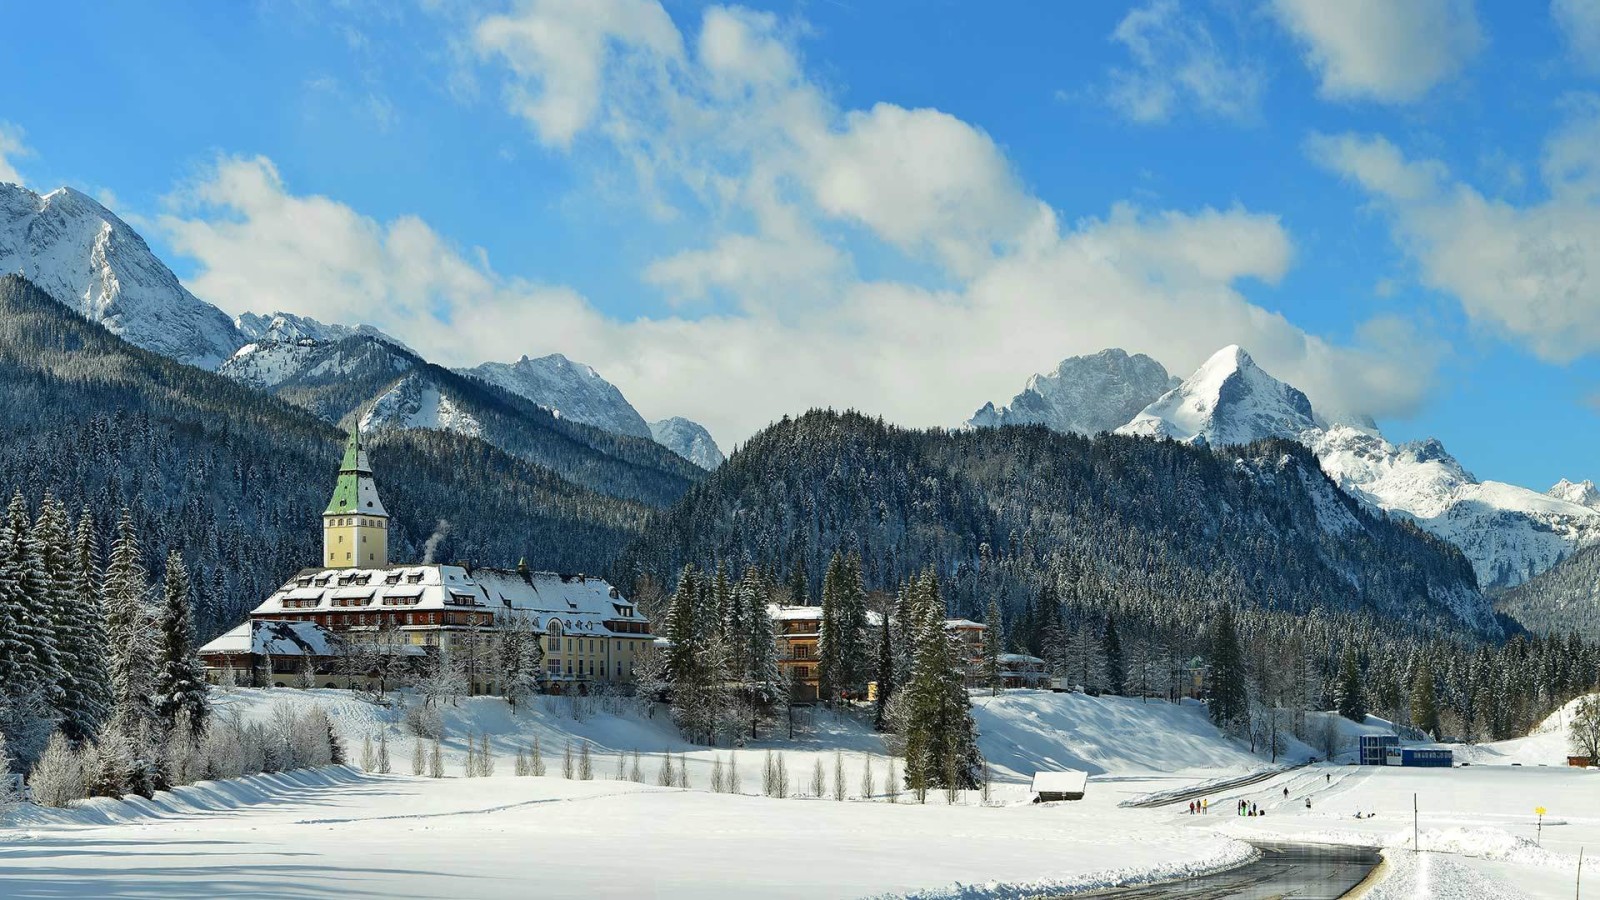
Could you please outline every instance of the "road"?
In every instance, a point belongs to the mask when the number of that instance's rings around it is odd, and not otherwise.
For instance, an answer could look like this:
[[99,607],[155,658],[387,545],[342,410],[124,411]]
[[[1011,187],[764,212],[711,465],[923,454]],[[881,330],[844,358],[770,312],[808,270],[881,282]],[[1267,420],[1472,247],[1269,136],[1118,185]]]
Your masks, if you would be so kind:
[[1196,800],[1239,788],[1254,785],[1291,772],[1306,768],[1312,763],[1304,762],[1296,765],[1262,771],[1231,780],[1206,783],[1185,791],[1165,793],[1152,799],[1135,802],[1125,801],[1119,805],[1128,808],[1156,808],[1190,800]]
[[1115,900],[1286,900],[1336,900],[1360,883],[1382,859],[1377,850],[1330,845],[1252,842],[1262,853],[1261,858],[1251,863],[1210,875],[1174,882],[1100,891],[1075,896]]

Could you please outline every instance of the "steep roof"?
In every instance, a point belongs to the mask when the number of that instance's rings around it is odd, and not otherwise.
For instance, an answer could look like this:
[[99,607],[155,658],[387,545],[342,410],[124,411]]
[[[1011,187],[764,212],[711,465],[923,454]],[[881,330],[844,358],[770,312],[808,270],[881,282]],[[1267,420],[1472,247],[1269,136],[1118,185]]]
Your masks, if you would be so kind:
[[377,493],[368,456],[361,443],[359,429],[353,427],[347,441],[333,495],[323,515],[355,514],[387,517]]

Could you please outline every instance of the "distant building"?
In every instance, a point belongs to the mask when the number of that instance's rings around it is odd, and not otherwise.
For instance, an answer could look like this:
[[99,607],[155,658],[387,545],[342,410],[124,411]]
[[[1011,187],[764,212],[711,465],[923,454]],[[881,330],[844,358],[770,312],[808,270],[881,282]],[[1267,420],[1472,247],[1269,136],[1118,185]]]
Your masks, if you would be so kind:
[[[774,622],[779,667],[793,679],[796,700],[813,703],[820,696],[819,657],[818,643],[822,622],[821,606],[769,605],[768,610]],[[946,619],[944,626],[954,652],[965,671],[968,686],[977,686],[982,682],[983,638],[988,626],[966,619]],[[1044,660],[1020,654],[1003,654],[1001,658],[1005,687],[1036,686],[1047,681]],[[877,628],[881,622],[879,613],[868,611],[868,628]],[[876,697],[876,683],[870,683],[864,698],[870,700]]]
[[[270,684],[294,685],[309,662],[320,685],[359,686],[393,669],[416,669],[432,655],[454,658],[466,670],[472,694],[499,692],[488,656],[490,635],[516,616],[539,634],[545,654],[543,682],[548,691],[585,690],[592,684],[632,684],[639,655],[654,640],[647,620],[618,590],[601,579],[587,576],[438,564],[391,565],[387,556],[388,516],[377,494],[373,473],[357,433],[351,433],[332,499],[323,516],[324,567],[301,570],[251,612],[249,621],[199,650],[211,681],[247,662],[258,669],[265,659],[272,669]],[[362,671],[362,660],[379,660]]]
[[1046,668],[1046,662],[1041,658],[1025,654],[1005,653],[998,656],[1002,686],[1008,688],[1034,688],[1048,685],[1049,677]]
[[1085,796],[1088,773],[1078,770],[1061,770],[1059,771],[1041,771],[1034,774],[1030,788],[1035,797],[1035,802],[1050,802],[1080,800]]

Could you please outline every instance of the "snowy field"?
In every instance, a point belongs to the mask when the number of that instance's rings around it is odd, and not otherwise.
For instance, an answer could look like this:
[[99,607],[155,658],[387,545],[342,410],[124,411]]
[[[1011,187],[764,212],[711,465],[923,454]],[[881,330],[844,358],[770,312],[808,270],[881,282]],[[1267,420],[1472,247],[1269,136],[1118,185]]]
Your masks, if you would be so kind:
[[[71,811],[25,810],[0,835],[0,897],[392,896],[807,897],[1020,897],[1180,876],[1246,860],[1251,836],[1386,847],[1390,875],[1369,897],[1570,897],[1578,846],[1600,846],[1600,773],[1566,769],[1560,716],[1541,735],[1462,751],[1472,767],[1443,770],[1374,769],[1334,764],[1299,769],[1211,799],[1210,815],[1189,816],[1185,804],[1148,810],[1117,808],[1129,796],[1263,770],[1269,763],[1216,733],[1199,707],[1024,691],[973,700],[995,784],[987,805],[975,790],[950,807],[941,794],[918,806],[904,793],[892,804],[883,789],[888,762],[880,739],[856,719],[821,713],[798,740],[765,740],[738,751],[741,794],[710,793],[711,767],[731,754],[684,744],[662,714],[652,718],[617,703],[576,709],[555,697],[514,715],[499,699],[476,699],[446,710],[446,779],[409,775],[412,741],[394,712],[337,691],[239,690],[217,697],[219,714],[266,718],[276,703],[324,703],[357,760],[362,738],[388,734],[394,775],[324,770],[197,785],[146,801],[93,801]],[[1037,768],[1066,766],[1093,772],[1085,801],[1028,805],[1025,776]],[[810,795],[815,763],[823,762],[826,798],[758,796],[767,751],[783,754],[793,795]],[[467,732],[490,732],[499,755],[494,777],[462,778]],[[590,742],[595,781],[567,780],[560,773],[567,741]],[[515,777],[509,751],[539,738],[549,773],[544,777]],[[660,762],[667,753],[688,763],[690,789],[655,787]],[[1411,793],[1419,795],[1424,855],[1410,853]],[[638,750],[645,784],[617,779],[619,756],[625,772]],[[1260,804],[1264,818],[1230,815],[1240,797]],[[1535,845],[1534,806],[1547,806],[1542,847]],[[846,801],[832,800],[835,765],[843,767]]]

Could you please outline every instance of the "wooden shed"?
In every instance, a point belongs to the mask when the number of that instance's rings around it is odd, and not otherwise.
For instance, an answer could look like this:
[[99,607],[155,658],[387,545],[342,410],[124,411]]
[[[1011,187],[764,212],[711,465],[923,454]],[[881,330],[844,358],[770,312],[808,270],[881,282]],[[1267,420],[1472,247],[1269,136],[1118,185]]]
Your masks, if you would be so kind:
[[1037,802],[1047,802],[1082,799],[1085,792],[1088,773],[1076,770],[1038,771],[1033,776],[1031,790]]

